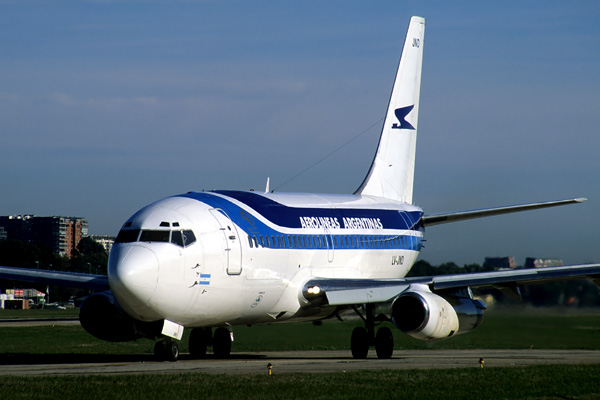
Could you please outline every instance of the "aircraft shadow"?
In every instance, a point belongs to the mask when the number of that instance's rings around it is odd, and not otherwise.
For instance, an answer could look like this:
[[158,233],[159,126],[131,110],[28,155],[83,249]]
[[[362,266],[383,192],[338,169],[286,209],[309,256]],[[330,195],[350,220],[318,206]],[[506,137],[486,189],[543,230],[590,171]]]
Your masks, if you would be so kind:
[[[8,353],[4,354],[0,354],[0,365],[28,365],[51,364],[83,364],[106,363],[133,363],[156,362],[154,355],[150,353],[144,354],[74,354],[70,353],[48,354],[14,353]],[[287,356],[280,353],[276,355],[263,354],[253,354],[241,353],[233,354],[226,359],[214,357],[212,354],[208,354],[205,358],[199,359],[191,357],[189,354],[181,354],[178,360],[185,361],[199,361],[204,360],[208,361],[235,360],[312,360],[335,359],[346,360],[352,357],[334,357],[328,356],[326,351],[321,354],[306,354],[294,352]]]

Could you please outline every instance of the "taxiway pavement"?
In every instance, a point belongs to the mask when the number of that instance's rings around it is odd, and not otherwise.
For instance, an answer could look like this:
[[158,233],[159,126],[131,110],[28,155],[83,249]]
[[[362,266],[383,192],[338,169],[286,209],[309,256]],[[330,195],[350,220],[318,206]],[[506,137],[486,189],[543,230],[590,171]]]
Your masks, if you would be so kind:
[[547,350],[527,349],[517,350],[396,350],[392,359],[386,360],[378,360],[373,350],[367,359],[357,360],[352,358],[349,351],[305,351],[267,352],[251,354],[233,353],[231,359],[223,360],[210,357],[200,360],[192,359],[184,353],[177,362],[155,362],[151,355],[42,355],[0,356],[0,375],[35,376],[101,375],[187,373],[230,374],[267,374],[267,364],[272,364],[272,374],[322,372],[340,372],[366,370],[397,369],[435,369],[458,368],[481,368],[480,359],[484,360],[484,368],[539,365],[546,364],[600,364],[600,351],[574,350]]

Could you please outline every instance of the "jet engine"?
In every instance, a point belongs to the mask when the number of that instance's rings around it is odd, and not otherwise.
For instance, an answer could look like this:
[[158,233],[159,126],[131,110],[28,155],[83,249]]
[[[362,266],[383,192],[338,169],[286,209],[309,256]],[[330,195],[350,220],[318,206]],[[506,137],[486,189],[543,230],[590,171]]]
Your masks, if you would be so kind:
[[80,322],[83,328],[94,337],[102,340],[114,342],[121,342],[130,341],[144,337],[154,339],[160,335],[164,321],[146,322],[138,321],[132,318],[121,309],[111,292],[107,291],[94,294],[89,296],[81,305],[79,315]]
[[431,292],[426,287],[422,290],[411,289],[397,297],[392,304],[392,322],[402,331],[415,338],[422,340],[437,340],[447,338],[459,333],[469,332],[479,326],[483,319],[483,315],[486,305],[480,300],[473,299],[470,289],[465,289],[458,292],[439,295]]

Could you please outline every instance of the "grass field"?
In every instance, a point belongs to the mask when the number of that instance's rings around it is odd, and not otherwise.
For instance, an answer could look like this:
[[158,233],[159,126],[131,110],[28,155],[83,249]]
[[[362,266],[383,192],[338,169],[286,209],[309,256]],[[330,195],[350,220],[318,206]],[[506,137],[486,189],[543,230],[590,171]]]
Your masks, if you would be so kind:
[[51,318],[59,319],[63,318],[67,319],[72,318],[78,318],[78,309],[72,308],[64,310],[56,309],[38,309],[20,310],[0,309],[0,320],[10,320],[33,319],[53,319]]
[[[193,398],[254,399],[300,398],[321,399],[353,398],[358,399],[398,398],[417,399],[600,399],[600,365],[573,366],[551,365],[520,368],[503,368],[431,370],[371,371],[352,373],[299,374],[265,376],[241,376],[186,374],[62,377],[23,378],[17,377],[0,377],[0,394],[16,398],[102,399],[106,398],[135,399]],[[490,311],[481,327],[472,332],[444,341],[430,343],[414,340],[398,331],[394,332],[397,349],[498,348],[600,349],[600,315],[595,312],[529,310],[522,312]],[[108,343],[94,339],[77,326],[49,326],[36,327],[0,327],[0,359],[9,364],[23,355],[64,354],[136,354],[152,352],[153,342],[146,339],[131,343]],[[235,339],[233,350],[247,352],[271,350],[348,349],[350,332],[359,321],[327,321],[321,327],[306,323],[245,327],[234,327]],[[22,312],[12,318],[43,318]],[[185,339],[181,346],[183,352],[188,351]],[[0,311],[0,319],[8,319]]]
[[[473,331],[445,340],[433,342],[425,342],[414,339],[394,329],[395,349],[516,349],[533,348],[556,349],[600,349],[600,313],[564,310],[554,311],[532,309],[518,312],[490,311],[481,326]],[[0,327],[0,354],[20,353],[33,354],[56,354],[72,352],[78,354],[124,354],[149,353],[153,351],[154,342],[145,339],[127,343],[110,343],[95,339],[78,326],[47,325],[35,327]],[[250,352],[282,350],[333,350],[348,349],[352,329],[361,323],[357,320],[344,321],[330,320],[317,327],[310,323],[280,324],[233,328],[235,336],[232,351]],[[19,313],[10,311],[11,318],[45,318],[41,310],[24,310]],[[68,310],[57,310],[65,314],[56,314],[56,310],[48,310],[47,316],[72,318],[77,316],[76,311]],[[187,332],[180,346],[182,352],[187,352]],[[0,319],[9,319],[3,313],[8,310],[0,310]]]
[[15,377],[0,377],[0,393],[12,399],[172,399],[335,399],[594,399],[600,398],[600,385],[596,382],[600,372],[600,365],[587,366],[541,366],[522,368],[470,369],[379,371],[370,371],[346,373],[268,375],[220,375],[186,374],[62,377],[19,378]]

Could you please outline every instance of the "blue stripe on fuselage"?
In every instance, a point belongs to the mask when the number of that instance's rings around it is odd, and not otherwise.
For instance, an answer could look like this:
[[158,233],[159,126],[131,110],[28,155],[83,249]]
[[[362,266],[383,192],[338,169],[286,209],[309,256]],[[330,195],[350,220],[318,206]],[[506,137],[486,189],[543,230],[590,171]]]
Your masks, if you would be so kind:
[[373,228],[378,229],[420,230],[421,212],[401,212],[396,210],[329,208],[315,208],[289,207],[260,195],[252,192],[230,191],[216,191],[214,192],[234,199],[250,207],[271,222],[279,226],[290,228],[309,228],[314,226],[305,226],[311,224],[318,228],[325,227],[331,228],[328,224],[339,225],[332,228],[345,229],[354,229],[362,225],[363,229]]
[[[195,199],[219,210],[245,231],[254,243],[267,248],[305,248],[324,249],[328,248],[349,249],[398,248],[418,251],[421,247],[422,237],[410,235],[359,235],[350,232],[346,229],[366,229],[372,232],[383,229],[421,231],[420,212],[404,212],[393,210],[309,208],[290,207],[251,192],[217,191],[220,196],[207,192],[192,192],[178,196]],[[306,228],[328,230],[329,234],[293,234],[283,233],[268,226],[253,216],[252,212],[241,207],[222,196],[230,197],[249,207],[275,225],[282,227],[299,229]],[[300,243],[300,247],[296,247],[296,243]]]

